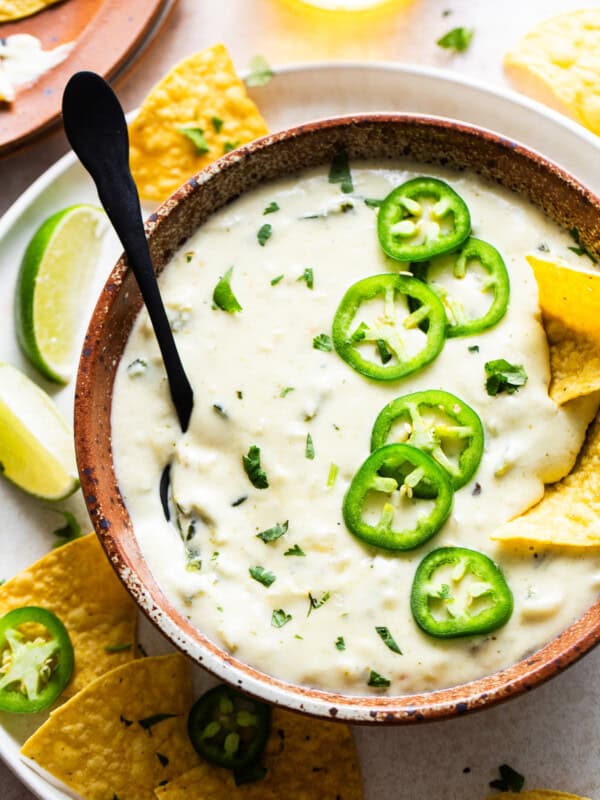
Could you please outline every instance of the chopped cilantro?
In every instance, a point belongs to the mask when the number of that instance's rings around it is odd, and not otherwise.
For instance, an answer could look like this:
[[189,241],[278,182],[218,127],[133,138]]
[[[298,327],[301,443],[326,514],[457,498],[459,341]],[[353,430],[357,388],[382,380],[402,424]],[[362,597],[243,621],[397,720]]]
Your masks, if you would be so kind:
[[375,671],[371,669],[368,684],[369,686],[381,688],[384,687],[388,687],[392,684],[390,680],[382,676]]
[[274,541],[287,533],[288,530],[289,520],[282,523],[277,523],[272,527],[258,533],[256,538],[260,538],[264,543],[268,543]]
[[309,592],[308,594],[309,602],[309,606],[307,616],[310,616],[313,610],[317,609],[323,606],[330,598],[330,592],[326,591],[321,597],[322,598],[318,599]]
[[444,18],[449,16],[452,14],[452,10],[451,9],[447,9],[442,12],[442,17],[444,17]]
[[289,393],[294,391],[296,387],[286,387],[281,391],[279,396],[284,399]]
[[284,552],[284,556],[295,556],[302,557],[306,556],[305,552],[302,550],[298,544],[294,544],[291,548]]
[[256,489],[266,489],[269,485],[266,473],[261,468],[260,448],[253,444],[249,449],[248,454],[242,458],[244,469],[250,481]]
[[377,633],[380,637],[385,645],[393,652],[402,655],[402,652],[390,632],[388,628],[384,626],[376,626],[375,629]]
[[241,142],[238,140],[234,141],[228,141],[224,143],[224,145],[223,149],[225,154],[230,152],[234,150],[240,146]]
[[233,268],[232,266],[219,280],[213,292],[213,306],[231,314],[242,311],[242,307],[239,303],[232,290],[230,284]]
[[53,544],[53,549],[57,548],[81,537],[81,528],[74,515],[70,512],[66,511],[56,510],[56,513],[61,514],[64,518],[65,524],[64,526],[53,531],[53,534],[59,538],[59,540]]
[[372,208],[380,208],[383,203],[383,199],[371,198],[364,198],[364,202],[367,207]]
[[339,469],[335,463],[331,463],[328,475],[327,481],[327,485],[330,489],[335,484],[337,477]]
[[275,286],[276,285],[284,278],[284,274],[280,274],[274,278],[270,281],[271,286]]
[[346,648],[344,637],[340,636],[338,636],[335,642],[335,647],[340,651],[344,651]]
[[257,55],[250,59],[248,67],[249,73],[245,80],[247,87],[259,87],[268,84],[274,75],[273,71],[266,59],[263,56]]
[[569,250],[580,256],[587,255],[593,263],[597,263],[597,260],[590,252],[581,242],[579,233],[578,228],[574,227],[569,231],[577,246],[575,247],[568,247]]
[[476,482],[474,487],[472,493],[473,496],[477,496],[481,494],[482,488],[480,483]]
[[474,29],[469,29],[462,27],[456,27],[437,40],[437,45],[443,48],[452,50],[456,52],[463,52],[467,50],[470,44],[474,34]]
[[220,133],[221,130],[224,123],[224,121],[218,117],[214,116],[211,117],[211,122],[216,133]]
[[305,457],[310,460],[314,460],[315,456],[315,451],[313,441],[310,433],[307,434],[305,449]]
[[280,208],[277,202],[273,201],[263,210],[263,215],[267,215],[273,213],[274,213],[280,210]]
[[542,242],[537,246],[538,251],[543,252],[550,252],[550,248],[546,242]]
[[326,334],[322,333],[313,338],[313,348],[319,350],[326,352],[331,352],[333,349],[333,344],[330,336]]
[[474,353],[475,353],[479,352],[479,348],[480,349],[478,345],[473,345],[468,347],[468,351]]
[[328,178],[329,183],[333,184],[337,183],[341,184],[341,189],[343,193],[347,194],[352,192],[354,188],[350,169],[347,154],[344,150],[339,150],[334,157],[330,167]]
[[137,358],[127,366],[127,372],[128,376],[132,378],[137,377],[145,373],[147,369],[148,365],[146,360],[141,358]]
[[506,764],[499,765],[500,778],[492,781],[488,784],[492,788],[498,789],[501,791],[514,792],[519,793],[523,787],[525,781],[525,777]]
[[206,139],[203,129],[196,127],[184,127],[177,130],[190,139],[196,148],[197,155],[205,154],[209,152],[210,148]]
[[267,241],[271,238],[272,234],[272,227],[268,222],[260,228],[257,234],[257,239],[260,245],[264,247]]
[[112,653],[117,653],[126,651],[132,648],[132,643],[122,643],[120,644],[108,645],[104,647],[104,651],[109,654]]
[[292,615],[287,614],[283,609],[279,609],[272,612],[271,624],[273,627],[280,628],[287,624],[292,619]]
[[509,394],[513,394],[526,384],[528,377],[522,365],[515,365],[511,364],[504,359],[490,361],[485,363],[484,368],[485,368],[486,380],[485,384],[487,393],[492,396],[505,392]]
[[212,561],[216,561],[219,555],[219,551],[214,551],[210,559]]
[[151,735],[151,728],[157,724],[168,719],[174,718],[180,715],[177,714],[162,713],[158,713],[158,714],[147,717],[137,721],[139,725]]
[[241,496],[237,498],[231,503],[232,507],[236,507],[241,505],[242,504],[248,499],[248,495],[241,495]]
[[237,390],[236,393],[237,398],[241,400],[242,398],[243,400],[243,393],[241,390]]
[[249,572],[252,578],[268,588],[275,582],[276,576],[272,573],[267,571],[261,566],[257,566],[249,568]]
[[0,579],[0,586],[4,585],[6,583],[6,579]]
[[376,342],[377,349],[382,362],[384,364],[388,363],[392,357],[391,353],[386,345],[385,341],[381,339],[377,339]]
[[213,406],[212,407],[216,414],[224,419],[228,419],[229,417],[228,413],[225,410],[222,405],[218,404],[213,404]]
[[306,268],[302,274],[297,278],[297,282],[304,281],[309,289],[313,290],[314,284],[314,274],[312,268]]
[[156,755],[159,761],[163,767],[166,767],[169,763],[169,758],[161,753],[157,752]]

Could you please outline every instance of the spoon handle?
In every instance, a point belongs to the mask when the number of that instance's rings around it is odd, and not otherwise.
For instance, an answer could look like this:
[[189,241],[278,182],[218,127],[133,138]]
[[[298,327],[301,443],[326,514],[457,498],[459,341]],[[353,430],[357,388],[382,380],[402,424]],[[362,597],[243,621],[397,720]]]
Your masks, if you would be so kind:
[[63,98],[63,119],[67,136],[75,152],[93,179],[101,202],[123,246],[149,314],[166,370],[172,399],[183,431],[187,430],[193,405],[193,392],[179,356],[155,275],[143,226],[139,196],[129,168],[129,142],[126,120],[118,99],[108,84],[96,73],[82,72],[73,76],[67,85]]

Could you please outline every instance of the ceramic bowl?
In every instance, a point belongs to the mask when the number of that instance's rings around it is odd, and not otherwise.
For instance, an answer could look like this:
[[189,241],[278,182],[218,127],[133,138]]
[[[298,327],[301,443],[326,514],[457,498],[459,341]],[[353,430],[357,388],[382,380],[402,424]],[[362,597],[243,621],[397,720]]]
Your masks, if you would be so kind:
[[[353,696],[313,689],[276,679],[238,660],[211,641],[176,609],[158,586],[137,543],[134,530],[115,475],[111,446],[111,402],[116,369],[142,301],[125,259],[121,258],[107,281],[90,322],[80,363],[75,402],[76,448],[82,488],[93,525],[118,575],[144,612],[174,645],[216,676],[264,700],[321,717],[368,723],[405,723],[449,717],[484,708],[529,690],[570,665],[600,641],[600,600],[568,628],[532,656],[494,674],[459,686],[416,695],[394,696]],[[155,268],[159,274],[174,253],[212,212],[262,181],[283,176],[306,167],[329,164],[335,152],[344,147],[351,159],[407,159],[476,173],[521,195],[566,229],[577,228],[583,242],[594,251],[600,251],[600,199],[551,162],[524,147],[495,134],[452,121],[399,114],[377,114],[323,120],[273,134],[230,153],[188,181],[147,220],[146,229]]]

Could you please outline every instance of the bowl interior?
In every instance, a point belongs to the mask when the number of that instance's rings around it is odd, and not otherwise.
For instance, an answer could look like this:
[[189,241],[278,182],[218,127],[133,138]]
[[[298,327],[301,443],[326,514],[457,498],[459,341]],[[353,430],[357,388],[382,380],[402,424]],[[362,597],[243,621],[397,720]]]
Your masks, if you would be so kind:
[[[271,702],[323,717],[360,722],[405,722],[446,717],[485,707],[529,689],[560,671],[600,641],[600,600],[566,630],[531,657],[490,676],[455,687],[417,695],[382,697],[343,695],[297,686],[271,677],[239,661],[212,642],[179,613],[157,585],[140,550],[115,476],[111,442],[111,400],[116,370],[142,302],[124,258],[120,259],[102,291],[87,332],[78,375],[75,408],[76,450],[83,492],[93,525],[121,579],[146,614],[174,644],[219,677]],[[159,274],[175,252],[211,213],[262,181],[294,173],[311,166],[328,164],[341,148],[352,159],[404,159],[474,172],[515,192],[545,212],[555,223],[568,229],[577,228],[582,242],[593,252],[600,252],[600,200],[565,172],[541,156],[495,134],[447,120],[396,114],[379,114],[348,117],[312,123],[266,137],[228,155],[189,181],[152,215],[146,225],[154,267]]]

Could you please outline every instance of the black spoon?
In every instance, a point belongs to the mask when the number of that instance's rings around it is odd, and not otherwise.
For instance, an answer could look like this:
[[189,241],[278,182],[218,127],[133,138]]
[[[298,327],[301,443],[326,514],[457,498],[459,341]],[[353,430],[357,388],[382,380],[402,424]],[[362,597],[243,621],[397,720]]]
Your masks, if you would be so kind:
[[109,85],[97,73],[82,71],[73,75],[65,88],[62,105],[63,121],[67,137],[74,151],[95,182],[100,200],[122,244],[146,305],[166,369],[171,396],[182,430],[187,430],[193,405],[193,392],[180,359],[158,287],[144,231],[138,193],[129,168],[129,141],[126,120],[120,103]]

